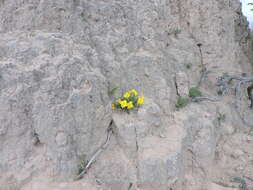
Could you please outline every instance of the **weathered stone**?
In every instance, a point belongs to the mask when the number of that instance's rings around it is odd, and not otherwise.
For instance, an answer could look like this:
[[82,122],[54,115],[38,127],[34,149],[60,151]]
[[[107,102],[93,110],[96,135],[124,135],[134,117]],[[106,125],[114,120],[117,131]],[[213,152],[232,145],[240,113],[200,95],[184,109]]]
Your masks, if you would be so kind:
[[[218,188],[212,181],[231,181],[223,178],[243,172],[239,175],[252,176],[252,138],[244,133],[252,123],[252,110],[248,109],[248,100],[243,90],[238,105],[238,112],[235,111],[232,103],[235,98],[231,92],[219,102],[208,102],[190,103],[182,109],[175,111],[177,96],[188,96],[189,88],[197,85],[201,75],[206,69],[207,74],[203,79],[200,89],[205,96],[216,96],[216,79],[224,73],[251,75],[252,65],[252,38],[245,19],[240,12],[239,0],[205,0],[169,0],[153,1],[113,0],[109,1],[89,0],[59,1],[42,0],[0,0],[0,159],[0,188],[25,190],[40,189],[128,189],[132,183],[132,189],[172,189],[194,190]],[[129,113],[111,110],[111,99],[132,88],[136,89],[145,96],[145,103],[138,111],[134,110]],[[84,179],[77,182],[68,182],[66,176],[74,177],[77,173],[80,164],[89,160],[106,139],[107,129],[113,118],[113,134],[109,145],[90,167]],[[219,108],[226,116],[226,120],[219,123],[217,117]],[[112,88],[120,88],[114,95],[110,94]],[[34,134],[41,142],[34,145]],[[253,186],[246,178],[249,189]],[[59,175],[66,178],[59,181]],[[244,119],[238,117],[239,112]]]
[[[141,189],[167,189],[172,184],[180,178],[182,167],[179,166],[183,163],[180,156],[179,157],[181,143],[184,137],[184,130],[175,127],[173,132],[169,132],[167,124],[163,122],[165,116],[161,112],[160,108],[153,102],[147,98],[145,100],[145,105],[140,108],[137,114],[134,110],[130,115],[125,112],[115,112],[113,115],[113,119],[115,123],[115,133],[118,143],[122,149],[126,153],[126,157],[131,161],[136,164],[137,186]],[[154,125],[154,121],[159,121],[159,125]],[[161,133],[165,133],[164,137],[161,137]]]
[[178,72],[177,74],[176,72],[176,81],[178,94],[183,97],[188,97],[189,91],[189,79],[186,74],[187,73],[182,72]]
[[66,134],[63,132],[59,132],[56,134],[55,141],[56,139],[56,144],[59,146],[63,146],[67,145],[67,141],[68,141]]

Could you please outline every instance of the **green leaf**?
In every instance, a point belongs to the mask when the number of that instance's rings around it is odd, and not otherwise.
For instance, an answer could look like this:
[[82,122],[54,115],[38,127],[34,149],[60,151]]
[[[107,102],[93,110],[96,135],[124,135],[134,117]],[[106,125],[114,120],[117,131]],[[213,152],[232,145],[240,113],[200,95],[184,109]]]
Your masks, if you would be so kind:
[[226,115],[224,114],[218,113],[218,120],[221,121],[225,121],[226,117]]
[[131,189],[133,184],[131,183],[130,182],[128,189],[129,190]]
[[174,30],[175,35],[176,34],[180,34],[182,30],[177,28],[177,29]]
[[116,87],[111,90],[109,92],[110,95],[114,95],[120,88]]
[[175,108],[180,108],[184,107],[189,103],[189,99],[179,96],[177,102],[175,106],[177,107]]
[[78,166],[78,175],[82,173],[86,166],[88,162],[89,161],[83,160],[82,160]]
[[189,91],[189,97],[193,98],[198,97],[199,97],[203,96],[201,92],[196,88],[191,88]]

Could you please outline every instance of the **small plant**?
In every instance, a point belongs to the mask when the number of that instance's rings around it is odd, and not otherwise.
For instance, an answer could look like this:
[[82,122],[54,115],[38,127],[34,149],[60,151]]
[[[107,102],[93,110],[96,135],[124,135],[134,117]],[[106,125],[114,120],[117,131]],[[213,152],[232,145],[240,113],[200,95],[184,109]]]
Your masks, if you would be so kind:
[[179,96],[177,102],[175,106],[177,107],[175,108],[180,108],[184,107],[189,103],[189,99]]
[[181,29],[177,28],[173,30],[173,33],[176,35],[180,34],[182,31]]
[[80,164],[78,166],[78,173],[76,174],[80,175],[84,170],[88,162],[86,160],[82,160]]
[[237,177],[233,177],[232,180],[233,182],[238,183],[239,183],[239,189],[242,190],[249,190],[246,182],[242,177],[236,176]]
[[186,64],[186,68],[188,69],[192,69],[191,68],[192,65],[189,63],[190,64]]
[[131,189],[133,185],[133,183],[130,183],[128,189],[128,190],[132,190]]
[[203,96],[201,92],[196,88],[190,88],[189,93],[189,97],[194,98]]
[[177,38],[177,35],[181,33],[183,31],[181,29],[177,28],[172,28],[174,29],[169,29],[169,31],[167,31],[168,36],[169,35],[174,34]]
[[120,88],[116,87],[114,88],[109,91],[109,95],[111,96],[115,94],[119,89]]
[[218,113],[218,117],[217,118],[219,122],[224,121],[225,121],[226,115],[224,114]]
[[128,111],[131,109],[135,108],[139,108],[140,106],[144,104],[144,97],[143,95],[139,96],[138,92],[134,89],[133,89],[131,90],[130,90],[125,93],[124,93],[122,97],[116,100],[112,103],[112,109],[119,109],[123,110]]

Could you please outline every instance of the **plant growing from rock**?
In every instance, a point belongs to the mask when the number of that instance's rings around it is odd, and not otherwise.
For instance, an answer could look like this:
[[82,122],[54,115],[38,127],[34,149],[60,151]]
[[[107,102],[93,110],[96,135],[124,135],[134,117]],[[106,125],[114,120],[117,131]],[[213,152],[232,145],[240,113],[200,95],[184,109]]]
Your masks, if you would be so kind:
[[113,110],[118,109],[128,111],[135,108],[139,108],[140,106],[144,104],[144,97],[143,95],[139,96],[139,93],[134,89],[133,89],[124,93],[119,99],[115,100],[112,104],[112,108]]
[[203,96],[201,92],[196,88],[190,88],[189,93],[189,97],[194,98],[198,97],[202,97]]
[[186,68],[189,69],[191,69],[192,66],[189,62],[187,65],[186,63]]
[[110,96],[114,95],[119,89],[120,88],[116,87],[112,89],[108,92]]
[[186,98],[179,96],[177,102],[175,106],[177,107],[175,108],[182,108],[186,106],[189,102],[189,100],[190,99]]
[[174,34],[175,37],[178,37],[178,33],[179,34],[183,31],[179,28],[174,28],[170,29],[168,30],[170,31],[166,31],[168,35]]
[[175,106],[177,107],[175,108],[182,108],[186,106],[190,101],[195,102],[197,102],[199,98],[201,99],[203,95],[202,94],[197,88],[191,88],[189,91],[189,97],[192,99],[190,99],[186,97],[179,96],[177,100],[177,102]]
[[217,118],[219,126],[220,124],[221,126],[221,122],[224,122],[226,118],[226,115],[222,113],[218,112]]
[[131,189],[133,185],[133,183],[130,183],[128,189],[128,190],[132,190]]
[[224,121],[225,121],[226,117],[226,115],[221,113],[218,113],[218,117],[217,118],[219,122]]
[[176,30],[175,28],[173,32],[174,34],[176,36],[182,32],[182,30],[178,28],[176,28]]
[[83,160],[82,160],[78,166],[78,175],[79,175],[84,171],[86,166],[88,162],[89,161]]
[[239,183],[239,189],[242,190],[249,190],[246,182],[242,177],[237,176],[232,178],[232,182]]

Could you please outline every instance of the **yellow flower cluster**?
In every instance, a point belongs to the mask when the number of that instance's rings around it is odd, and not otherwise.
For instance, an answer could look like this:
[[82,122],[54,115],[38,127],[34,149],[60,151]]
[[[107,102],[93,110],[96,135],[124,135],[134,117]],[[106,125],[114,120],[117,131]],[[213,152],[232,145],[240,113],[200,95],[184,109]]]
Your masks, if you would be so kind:
[[115,101],[112,105],[112,108],[113,110],[116,109],[116,108],[129,110],[135,108],[135,107],[139,107],[140,105],[144,104],[144,97],[143,95],[139,97],[138,94],[138,92],[134,89],[132,89],[123,94],[123,96]]
[[120,104],[121,108],[123,108],[132,109],[134,106],[132,101],[127,102],[127,100],[122,100],[124,101],[120,100],[117,102]]
[[142,96],[138,98],[137,103],[137,104],[141,105],[144,104],[144,96],[142,94]]
[[137,96],[138,94],[138,92],[134,89],[131,90],[127,92],[123,95],[124,98],[128,98],[132,95]]

